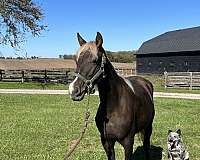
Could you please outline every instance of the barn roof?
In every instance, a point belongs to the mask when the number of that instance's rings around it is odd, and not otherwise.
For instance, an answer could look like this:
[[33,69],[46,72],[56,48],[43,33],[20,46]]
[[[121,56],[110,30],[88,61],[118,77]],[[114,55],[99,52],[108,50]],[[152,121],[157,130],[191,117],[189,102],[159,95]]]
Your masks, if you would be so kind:
[[162,53],[189,51],[196,51],[200,50],[200,26],[198,27],[190,28],[172,31],[167,32],[158,36],[147,41],[142,44],[138,51],[138,54],[145,54],[158,53]]
[[[66,59],[48,58],[43,58],[39,59],[21,59],[23,60],[15,59],[0,59],[0,69],[3,70],[46,70],[50,70],[69,69],[73,69],[77,66],[76,65],[73,59]],[[112,62],[112,63],[115,68],[126,69],[130,69],[134,68],[134,67],[133,63],[118,63]]]

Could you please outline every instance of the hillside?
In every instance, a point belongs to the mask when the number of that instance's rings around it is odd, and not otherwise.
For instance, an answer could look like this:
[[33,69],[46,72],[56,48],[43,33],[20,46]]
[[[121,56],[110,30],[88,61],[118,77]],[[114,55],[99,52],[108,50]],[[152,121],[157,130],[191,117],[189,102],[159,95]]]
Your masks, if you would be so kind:
[[[133,55],[137,52],[135,51],[119,51],[115,52],[111,51],[106,51],[107,55],[111,62],[127,63],[133,63],[134,60],[135,62],[135,55]],[[73,57],[73,55],[72,55],[66,54],[68,55],[59,55],[59,58],[68,59],[72,59]]]
[[[0,59],[0,70],[41,70],[64,69],[73,69],[77,66],[76,65],[73,59],[67,59],[49,58],[42,58],[44,59],[39,58],[37,59]],[[112,62],[112,63],[115,68],[122,69],[130,69],[135,68],[135,63],[122,63]]]

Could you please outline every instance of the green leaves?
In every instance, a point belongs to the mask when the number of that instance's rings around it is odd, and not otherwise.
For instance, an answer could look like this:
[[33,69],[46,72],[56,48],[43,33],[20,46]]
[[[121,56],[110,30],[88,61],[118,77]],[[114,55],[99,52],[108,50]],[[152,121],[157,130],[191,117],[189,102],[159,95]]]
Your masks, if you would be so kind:
[[135,58],[134,53],[136,52],[134,51],[117,51],[119,52],[106,51],[107,55],[112,62],[116,62],[127,63],[132,63]]
[[42,33],[40,32],[44,30],[48,27],[45,25],[41,24],[41,22],[43,18],[43,13],[41,8],[36,4],[30,0],[1,0],[0,3],[0,44],[3,44],[10,45],[13,47],[17,47],[20,43],[25,41],[25,34],[30,33],[34,36],[38,36]]

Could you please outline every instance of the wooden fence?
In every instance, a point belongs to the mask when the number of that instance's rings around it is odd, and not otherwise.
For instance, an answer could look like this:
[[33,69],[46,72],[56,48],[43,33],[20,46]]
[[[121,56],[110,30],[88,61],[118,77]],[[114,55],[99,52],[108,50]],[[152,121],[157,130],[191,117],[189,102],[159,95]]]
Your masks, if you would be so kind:
[[119,68],[115,68],[116,72],[121,75],[124,76],[128,76],[133,75],[137,72],[136,71],[135,69],[131,69]]
[[69,74],[68,73],[72,70],[0,70],[0,81],[13,82],[28,82],[32,81],[43,82],[50,82],[63,83],[67,83],[71,82],[71,80],[75,77],[73,77]]
[[[70,83],[74,78],[69,72],[73,71],[73,69],[62,69],[58,70],[0,70],[0,81],[11,82],[28,82],[32,81],[41,82],[45,82],[64,83]],[[132,75],[136,71],[132,69],[116,69],[116,71],[120,74],[125,76],[130,75]]]
[[165,88],[170,87],[189,87],[191,89],[200,89],[200,72],[166,72],[164,73],[165,81]]

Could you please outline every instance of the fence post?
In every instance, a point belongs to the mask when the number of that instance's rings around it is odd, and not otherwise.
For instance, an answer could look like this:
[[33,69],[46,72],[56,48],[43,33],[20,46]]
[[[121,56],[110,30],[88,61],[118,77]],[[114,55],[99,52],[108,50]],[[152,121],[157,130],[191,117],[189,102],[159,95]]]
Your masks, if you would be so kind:
[[167,71],[164,72],[165,84],[165,90],[167,87]]
[[21,82],[24,83],[24,71],[22,69],[22,73],[21,71],[22,75],[22,77]]
[[191,71],[190,74],[190,90],[192,90],[193,86],[193,81],[192,83],[193,79],[193,75]]
[[0,70],[0,80],[1,82],[3,78],[2,71],[3,70]]
[[68,73],[70,71],[66,71],[66,81],[65,79],[66,82],[64,83],[68,84],[68,76],[69,78]]
[[135,68],[134,70],[134,74],[137,75],[137,69]]
[[45,77],[45,84],[47,81],[47,71],[46,68],[44,72],[45,76],[44,79]]

